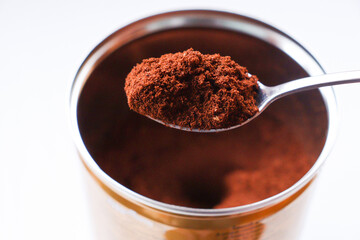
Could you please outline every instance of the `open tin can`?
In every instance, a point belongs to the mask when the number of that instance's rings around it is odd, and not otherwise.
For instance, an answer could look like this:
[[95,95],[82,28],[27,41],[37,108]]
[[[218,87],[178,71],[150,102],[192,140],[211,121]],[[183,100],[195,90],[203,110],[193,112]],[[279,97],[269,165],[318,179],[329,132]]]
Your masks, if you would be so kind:
[[[99,131],[107,124],[116,128],[116,123],[111,122],[112,114],[116,113],[118,107],[127,108],[126,102],[118,96],[123,89],[125,77],[133,65],[145,58],[159,56],[165,53],[181,51],[191,47],[206,53],[219,53],[223,55],[229,55],[239,63],[244,56],[253,61],[243,63],[259,75],[259,80],[263,80],[262,76],[270,76],[273,68],[271,58],[275,55],[283,56],[276,59],[277,68],[281,67],[280,75],[273,76],[273,84],[306,76],[320,75],[325,72],[307,50],[290,37],[273,27],[251,18],[232,13],[204,10],[188,10],[160,14],[143,19],[121,28],[101,42],[87,57],[78,71],[71,89],[70,112],[74,140],[84,167],[88,193],[97,239],[107,240],[118,239],[190,240],[261,239],[296,239],[301,228],[301,224],[313,183],[323,163],[328,156],[334,142],[337,125],[337,114],[335,97],[331,87],[323,88],[313,93],[318,95],[325,110],[322,124],[324,140],[319,142],[319,155],[315,157],[313,166],[301,179],[284,191],[261,201],[241,206],[217,209],[190,208],[163,203],[138,194],[118,182],[100,166],[95,156],[97,151],[94,142],[106,144],[107,135],[103,135],[95,141],[86,133]],[[114,72],[120,75],[117,83],[108,76]],[[108,102],[118,102],[115,108],[107,106]],[[269,73],[261,73],[264,69]],[[108,69],[102,66],[108,64]]]

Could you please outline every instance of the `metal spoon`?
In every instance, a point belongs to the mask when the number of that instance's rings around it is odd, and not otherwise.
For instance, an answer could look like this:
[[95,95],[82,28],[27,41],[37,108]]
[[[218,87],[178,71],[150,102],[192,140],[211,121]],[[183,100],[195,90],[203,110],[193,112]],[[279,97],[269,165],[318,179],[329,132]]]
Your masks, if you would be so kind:
[[170,124],[165,123],[157,119],[152,118],[148,116],[151,119],[167,126],[170,127],[186,131],[206,133],[215,132],[219,132],[231,130],[239,127],[244,125],[254,119],[258,116],[273,102],[278,99],[291,94],[304,91],[318,88],[328,86],[343,84],[360,82],[360,71],[352,71],[348,72],[336,73],[303,78],[284,83],[276,86],[267,86],[258,81],[259,90],[257,97],[257,104],[259,111],[255,115],[238,125],[235,125],[228,128],[218,129],[202,130],[204,129],[192,129],[185,127],[181,127],[176,125]]

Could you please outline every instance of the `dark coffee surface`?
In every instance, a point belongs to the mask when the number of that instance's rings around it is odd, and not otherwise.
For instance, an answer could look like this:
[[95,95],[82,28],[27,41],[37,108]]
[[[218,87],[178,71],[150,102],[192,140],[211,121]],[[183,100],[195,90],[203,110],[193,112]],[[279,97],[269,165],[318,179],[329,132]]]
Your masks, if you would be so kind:
[[78,106],[78,117],[81,134],[90,153],[102,169],[113,178],[125,186],[145,196],[171,204],[203,208],[220,208],[237,206],[261,200],[279,193],[294,184],[310,169],[320,153],[325,140],[327,125],[326,109],[318,90],[287,97],[274,103],[259,117],[243,127],[231,131],[214,134],[190,133],[168,128],[129,110],[123,88],[126,76],[133,66],[144,58],[157,57],[169,52],[182,51],[192,47],[208,54],[217,53],[228,55],[241,65],[247,66],[249,72],[255,72],[264,84],[273,85],[308,75],[292,59],[272,46],[247,36],[227,31],[198,29],[182,29],[160,33],[140,39],[117,50],[96,68],[85,85]]

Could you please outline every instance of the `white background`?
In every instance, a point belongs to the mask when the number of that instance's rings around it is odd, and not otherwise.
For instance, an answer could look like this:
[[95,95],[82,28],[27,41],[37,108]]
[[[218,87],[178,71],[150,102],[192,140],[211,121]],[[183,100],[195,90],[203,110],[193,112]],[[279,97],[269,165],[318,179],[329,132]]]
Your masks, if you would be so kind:
[[[24,1],[0,0],[0,239],[87,239],[92,240],[91,231],[80,171],[80,163],[77,158],[70,134],[67,119],[67,96],[70,84],[78,67],[87,54],[99,41],[118,28],[136,19],[162,11],[186,8],[208,8],[234,11],[252,16],[274,25],[295,38],[311,51],[328,72],[333,72],[360,69],[360,0],[324,1],[309,0],[293,1],[284,0],[244,1],[169,1],[134,1]],[[303,233],[300,239],[360,239],[360,140],[360,117],[359,100],[360,84],[335,87],[342,120],[336,145],[323,170],[310,206]]]

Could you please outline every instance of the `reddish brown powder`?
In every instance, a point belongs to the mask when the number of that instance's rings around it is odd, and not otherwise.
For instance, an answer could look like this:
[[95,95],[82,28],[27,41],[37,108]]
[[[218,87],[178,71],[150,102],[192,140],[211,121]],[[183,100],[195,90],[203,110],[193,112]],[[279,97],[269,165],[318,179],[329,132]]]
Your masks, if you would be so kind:
[[246,68],[239,65],[228,56],[224,57],[217,54],[212,55],[202,54],[198,51],[189,49],[183,52],[163,55],[159,58],[152,58],[146,59],[134,67],[127,77],[125,86],[129,107],[139,113],[162,121],[169,124],[173,124],[184,127],[203,129],[212,129],[227,128],[243,122],[258,112],[255,98],[257,94],[257,76],[249,75]]
[[[319,145],[323,144],[324,128],[318,132],[309,126],[320,126],[326,115],[315,116],[313,102],[306,95],[299,100],[298,96],[293,96],[275,103],[257,119],[242,127],[233,130],[215,134],[205,134],[181,131],[163,126],[132,111],[126,112],[124,105],[123,111],[115,115],[116,121],[111,125],[92,126],[85,139],[89,146],[95,146],[91,151],[97,162],[105,172],[122,184],[140,194],[159,201],[176,205],[201,208],[222,208],[238,206],[255,202],[272,196],[285,190],[301,178],[311,167],[318,155]],[[97,118],[95,112],[86,119]],[[318,96],[310,95],[318,101]],[[324,110],[322,106],[319,110],[322,114]]]

